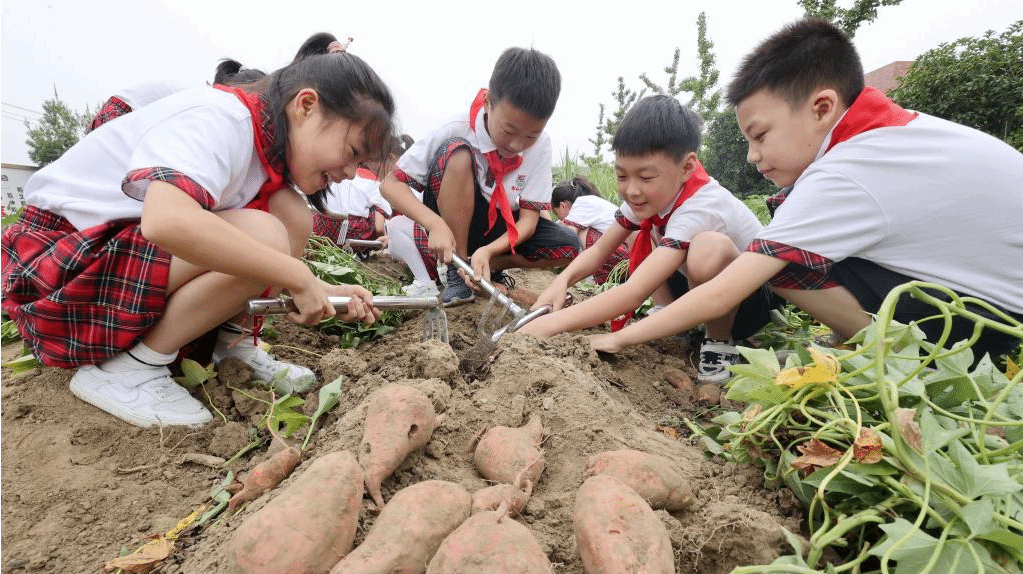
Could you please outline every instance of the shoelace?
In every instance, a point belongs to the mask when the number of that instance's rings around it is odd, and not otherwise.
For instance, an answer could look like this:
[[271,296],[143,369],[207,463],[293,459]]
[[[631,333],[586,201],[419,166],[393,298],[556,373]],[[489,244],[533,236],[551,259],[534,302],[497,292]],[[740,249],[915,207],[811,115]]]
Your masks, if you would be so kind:
[[713,351],[704,351],[700,353],[701,357],[701,365],[709,364],[712,365],[718,365],[725,364],[726,355],[724,354]]

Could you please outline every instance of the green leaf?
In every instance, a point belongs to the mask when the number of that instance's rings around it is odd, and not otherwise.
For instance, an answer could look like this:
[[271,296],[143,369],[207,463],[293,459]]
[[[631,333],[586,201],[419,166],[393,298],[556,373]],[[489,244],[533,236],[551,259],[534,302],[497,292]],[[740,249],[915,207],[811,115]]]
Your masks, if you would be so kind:
[[186,358],[181,360],[181,368],[184,376],[174,378],[176,382],[187,388],[193,388],[206,382],[215,377],[214,365],[212,363],[206,367],[201,366],[199,363],[191,359]]
[[749,365],[740,365],[730,367],[740,374],[730,382],[725,398],[729,400],[746,403],[760,403],[766,406],[771,406],[781,404],[787,401],[792,391],[784,386],[774,384],[773,376],[769,379],[764,379],[757,376],[740,376],[745,374],[746,368],[755,369]]
[[3,367],[11,369],[15,373],[27,371],[37,367],[41,367],[42,363],[31,354],[25,354],[15,359],[2,364]]
[[989,533],[999,528],[994,521],[994,507],[990,500],[982,499],[970,503],[962,508],[961,514],[968,527],[973,535],[977,536]]
[[971,500],[991,494],[1001,500],[1010,494],[1023,490],[1023,485],[1009,477],[1008,463],[985,465],[979,465],[964,445],[958,442],[953,442],[948,449],[950,457],[960,470],[958,485],[961,493]]
[[339,375],[335,380],[320,388],[318,396],[318,406],[310,421],[308,431],[301,448],[305,449],[310,439],[317,420],[324,414],[338,404],[342,390],[343,375]]
[[[269,414],[269,423],[271,427],[280,431],[285,437],[289,437],[295,433],[301,427],[309,423],[311,418],[294,409],[300,406],[305,402],[302,398],[289,395],[285,395],[275,402]],[[282,431],[280,427],[283,423],[284,427]]]

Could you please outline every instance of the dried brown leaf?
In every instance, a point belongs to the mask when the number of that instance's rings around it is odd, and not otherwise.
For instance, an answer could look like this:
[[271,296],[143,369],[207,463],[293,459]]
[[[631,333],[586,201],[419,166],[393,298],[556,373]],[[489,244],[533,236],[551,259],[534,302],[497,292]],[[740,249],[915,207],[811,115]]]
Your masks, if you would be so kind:
[[808,474],[819,468],[831,466],[838,462],[843,453],[815,438],[809,441],[796,447],[801,455],[792,461],[791,466],[799,470],[804,470]]
[[896,408],[896,422],[906,443],[919,452],[923,453],[921,431],[919,425],[915,420],[915,410],[906,408]]
[[120,569],[123,574],[138,574],[148,570],[169,556],[173,548],[173,542],[167,539],[162,535],[158,535],[131,554],[108,560],[104,565],[104,573]]
[[871,429],[864,427],[860,427],[858,436],[853,445],[853,456],[857,462],[867,464],[873,464],[879,462],[882,457],[882,444],[880,436]]

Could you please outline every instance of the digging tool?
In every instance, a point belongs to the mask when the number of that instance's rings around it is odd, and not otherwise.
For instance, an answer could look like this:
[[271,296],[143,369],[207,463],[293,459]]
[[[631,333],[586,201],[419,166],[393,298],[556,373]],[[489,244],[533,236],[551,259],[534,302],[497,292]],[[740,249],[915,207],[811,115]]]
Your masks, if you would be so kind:
[[[431,339],[449,342],[449,333],[447,317],[440,300],[438,296],[429,297],[389,296],[373,296],[373,305],[379,309],[412,310],[416,309],[423,310],[423,340]],[[256,299],[250,299],[247,304],[247,310],[250,315],[278,315],[298,310],[290,296],[282,295],[276,298]],[[341,296],[327,297],[331,305],[338,311],[346,310],[351,297]]]
[[[477,281],[483,290],[490,295],[490,300],[481,317],[478,327],[481,338],[479,350],[481,356],[487,356],[501,338],[506,334],[516,331],[534,319],[548,313],[552,310],[552,305],[545,305],[531,311],[524,309],[518,305],[509,297],[487,280],[482,278]],[[453,255],[453,262],[466,274],[471,278],[475,275],[472,267],[457,255]],[[565,305],[572,303],[571,294],[566,294]],[[509,316],[511,320],[505,321]]]

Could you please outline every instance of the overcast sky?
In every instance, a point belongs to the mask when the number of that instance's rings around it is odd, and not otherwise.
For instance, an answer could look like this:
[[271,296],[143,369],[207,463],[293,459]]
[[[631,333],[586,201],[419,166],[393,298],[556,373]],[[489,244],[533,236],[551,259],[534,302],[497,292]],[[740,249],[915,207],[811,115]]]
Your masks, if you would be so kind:
[[[476,91],[487,84],[494,60],[508,46],[532,46],[551,55],[561,70],[563,86],[558,106],[547,127],[553,139],[556,156],[590,152],[600,102],[613,111],[612,95],[620,75],[634,90],[643,87],[637,76],[644,72],[660,83],[676,47],[681,49],[680,75],[697,74],[696,19],[701,10],[707,13],[708,31],[721,73],[720,86],[726,86],[742,57],[764,38],[802,14],[796,0],[742,0],[583,2],[556,0],[506,2],[397,0],[392,2],[300,0],[289,2],[198,0],[3,0],[0,98],[3,104],[0,158],[5,163],[29,164],[24,119],[37,120],[43,101],[56,93],[75,110],[93,109],[120,87],[160,79],[198,85],[209,81],[220,58],[229,57],[269,72],[288,62],[300,44],[314,32],[325,31],[355,39],[349,49],[369,62],[389,85],[396,97],[401,129],[418,139],[440,120],[467,108]],[[878,20],[860,28],[855,38],[866,72],[897,60],[909,60],[942,43],[992,30],[1001,33],[1015,20],[1023,19],[1021,0],[903,0],[901,5],[880,8]]]

